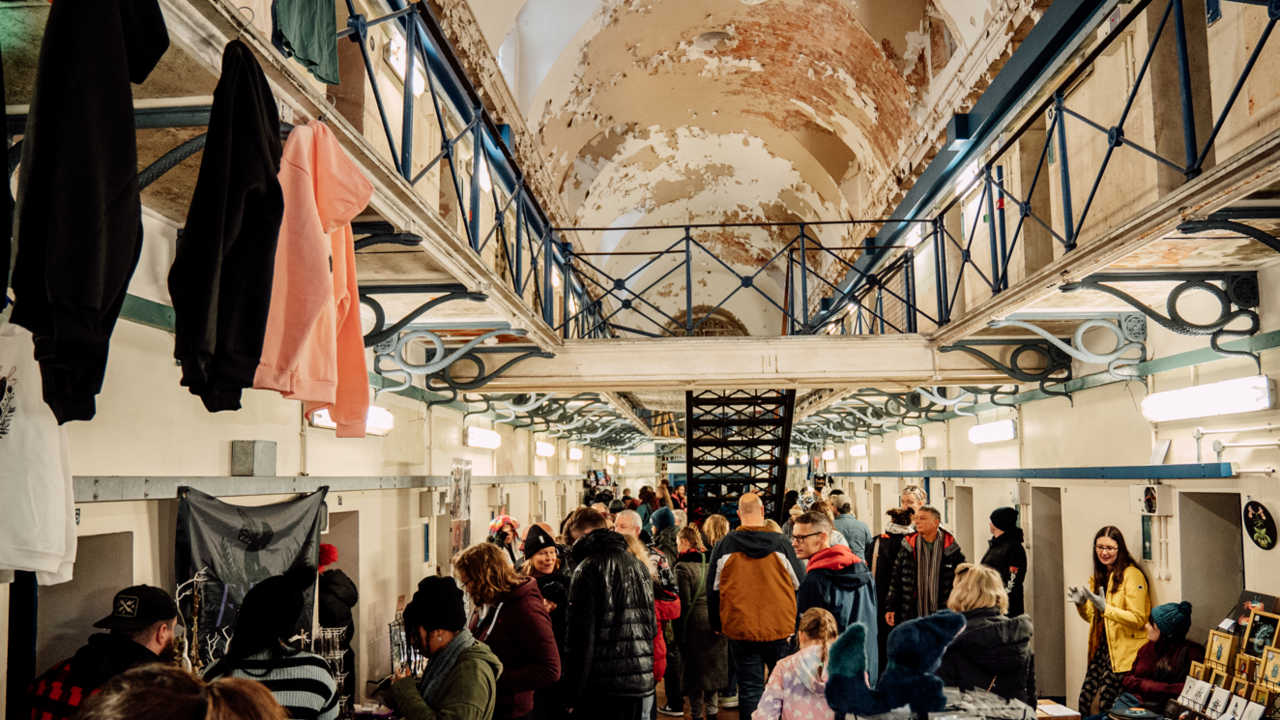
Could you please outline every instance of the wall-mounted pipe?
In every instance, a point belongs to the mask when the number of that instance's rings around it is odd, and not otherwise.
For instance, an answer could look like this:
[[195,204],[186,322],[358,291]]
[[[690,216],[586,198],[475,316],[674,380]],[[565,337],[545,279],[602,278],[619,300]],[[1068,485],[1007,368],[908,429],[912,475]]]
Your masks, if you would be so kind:
[[1201,441],[1204,436],[1218,434],[1230,434],[1248,432],[1280,430],[1280,426],[1269,424],[1258,426],[1239,428],[1207,429],[1201,426],[1196,427],[1193,431],[1193,438],[1195,438],[1197,447],[1197,462],[1202,462]]
[[1280,440],[1274,441],[1249,441],[1226,443],[1216,439],[1213,444],[1213,448],[1217,456],[1219,464],[1221,463],[1223,454],[1226,449],[1235,448],[1280,448]]

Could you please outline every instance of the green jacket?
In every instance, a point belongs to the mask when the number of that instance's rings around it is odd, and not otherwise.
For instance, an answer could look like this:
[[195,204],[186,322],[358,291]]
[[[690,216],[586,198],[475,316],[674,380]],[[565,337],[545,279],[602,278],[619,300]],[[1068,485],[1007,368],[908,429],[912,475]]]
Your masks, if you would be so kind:
[[405,678],[391,685],[391,694],[394,707],[405,720],[491,720],[495,708],[496,694],[496,681],[502,670],[501,663],[485,644],[478,642],[461,653],[454,667],[446,679],[434,706],[428,705],[419,692],[416,678]]

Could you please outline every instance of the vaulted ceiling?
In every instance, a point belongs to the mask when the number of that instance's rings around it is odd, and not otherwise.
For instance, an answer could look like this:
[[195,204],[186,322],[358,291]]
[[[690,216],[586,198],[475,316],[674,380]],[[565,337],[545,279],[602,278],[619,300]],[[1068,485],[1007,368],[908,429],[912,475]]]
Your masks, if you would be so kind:
[[[582,245],[590,252],[653,252],[677,243],[682,231],[628,230],[636,226],[718,223],[807,222],[880,217],[917,160],[910,156],[947,80],[952,83],[978,43],[993,33],[1013,35],[1012,22],[999,23],[995,8],[1029,3],[973,0],[470,0],[471,8],[542,151],[559,194],[577,226],[613,228],[608,232],[579,232]],[[797,234],[796,226],[767,228],[742,227],[697,231],[693,237],[740,274],[754,274]],[[627,277],[646,258],[632,254],[588,259],[635,291],[653,286],[648,296],[672,314],[684,307],[685,272],[673,272],[680,259],[670,255]],[[714,307],[740,282],[701,250],[693,262],[694,303]],[[781,320],[761,296],[747,291],[725,306],[754,334],[778,334]],[[754,286],[780,302],[786,282],[784,257],[771,263]],[[811,228],[809,235],[830,248],[858,244],[848,227]],[[842,274],[833,258],[810,257],[834,276]]]

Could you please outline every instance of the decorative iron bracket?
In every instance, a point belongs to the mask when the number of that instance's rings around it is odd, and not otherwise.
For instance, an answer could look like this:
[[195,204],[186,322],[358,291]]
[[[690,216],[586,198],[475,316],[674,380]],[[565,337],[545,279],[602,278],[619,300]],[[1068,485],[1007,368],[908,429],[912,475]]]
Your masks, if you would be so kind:
[[[1145,317],[1137,314],[1127,314],[1118,318],[1116,322],[1100,319],[1087,319],[1077,327],[1069,345],[1038,326],[1023,321],[1006,319],[988,323],[991,328],[1017,327],[1033,333],[1074,359],[1087,363],[1107,365],[1108,373],[1119,381],[1137,377],[1136,365],[1146,360],[1146,349],[1143,343],[1147,335]],[[1113,350],[1104,354],[1091,351],[1085,346],[1084,335],[1093,328],[1105,328],[1115,336],[1116,343]],[[1137,357],[1122,357],[1126,353],[1135,349],[1139,351]]]
[[[1212,350],[1225,357],[1251,357],[1261,373],[1260,358],[1253,352],[1226,350],[1220,346],[1224,337],[1252,338],[1261,328],[1259,315],[1254,309],[1260,305],[1260,291],[1256,272],[1144,272],[1093,275],[1079,282],[1066,284],[1060,288],[1064,292],[1091,290],[1104,293],[1121,300],[1133,307],[1165,329],[1183,336],[1209,336]],[[1166,317],[1125,292],[1108,283],[1179,282],[1166,299]],[[1219,304],[1218,317],[1207,323],[1199,324],[1189,321],[1179,313],[1177,305],[1183,295],[1197,290],[1209,293]],[[1248,329],[1230,330],[1227,326],[1240,318],[1249,321]]]
[[[952,345],[940,348],[941,352],[964,352],[978,358],[989,366],[1020,383],[1038,383],[1040,390],[1046,394],[1071,398],[1070,393],[1053,388],[1068,382],[1073,378],[1071,359],[1059,346],[1044,341],[1022,340],[961,340]],[[1013,347],[1006,365],[978,348],[982,346],[1002,346]],[[1027,370],[1021,366],[1021,359],[1028,353],[1044,359],[1044,368],[1038,371]]]

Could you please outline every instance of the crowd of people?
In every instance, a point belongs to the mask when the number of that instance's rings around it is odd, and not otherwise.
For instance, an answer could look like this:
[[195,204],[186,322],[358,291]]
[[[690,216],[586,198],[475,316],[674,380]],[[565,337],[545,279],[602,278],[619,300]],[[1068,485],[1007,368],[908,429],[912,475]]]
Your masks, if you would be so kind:
[[[453,576],[423,578],[402,614],[407,641],[429,661],[417,675],[409,665],[396,670],[382,698],[407,720],[652,719],[662,715],[707,719],[727,707],[755,720],[834,718],[824,696],[829,648],[845,629],[857,623],[867,630],[868,682],[873,686],[886,663],[885,640],[896,625],[946,609],[963,614],[967,626],[947,650],[937,674],[947,685],[1033,704],[1037,697],[1031,618],[1024,614],[1023,585],[1028,566],[1016,508],[997,508],[990,515],[991,542],[980,563],[971,563],[921,489],[907,488],[879,536],[853,514],[848,496],[788,493],[783,502],[786,525],[770,527],[763,499],[751,492],[738,497],[736,529],[724,515],[700,516],[691,524],[682,490],[663,487],[588,499],[557,528],[537,522],[526,529],[506,514],[493,519],[488,538],[453,557]],[[260,581],[245,595],[227,651],[198,676],[175,667],[178,608],[166,591],[141,585],[123,590],[84,648],[37,679],[29,693],[32,720],[78,717],[107,720],[153,715],[199,719],[336,718],[343,694],[324,659],[296,646],[307,591],[316,574],[293,572]],[[1071,586],[1067,597],[1090,627],[1088,673],[1079,699],[1081,714],[1099,720],[1114,706],[1158,708],[1179,693],[1190,664],[1203,658],[1202,648],[1186,640],[1192,610],[1188,602],[1151,607],[1148,583],[1116,528],[1106,526],[1093,541],[1094,572],[1084,585]],[[337,551],[322,551],[321,612],[348,627],[357,595],[349,578],[330,568]]]

